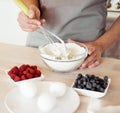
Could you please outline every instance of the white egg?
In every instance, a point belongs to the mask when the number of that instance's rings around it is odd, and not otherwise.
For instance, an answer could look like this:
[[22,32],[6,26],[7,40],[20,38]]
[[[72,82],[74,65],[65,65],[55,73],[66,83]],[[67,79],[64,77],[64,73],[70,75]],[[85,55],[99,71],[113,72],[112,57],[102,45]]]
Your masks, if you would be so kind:
[[47,93],[42,93],[44,94],[41,94],[38,98],[37,104],[41,112],[49,112],[50,111],[55,107],[56,103],[56,98],[53,96]]
[[19,88],[22,95],[28,98],[31,98],[35,96],[37,92],[37,88],[35,84],[27,82],[26,83],[20,84]]
[[51,94],[55,96],[56,97],[62,97],[65,93],[67,88],[66,84],[62,83],[54,83],[50,85],[50,90]]

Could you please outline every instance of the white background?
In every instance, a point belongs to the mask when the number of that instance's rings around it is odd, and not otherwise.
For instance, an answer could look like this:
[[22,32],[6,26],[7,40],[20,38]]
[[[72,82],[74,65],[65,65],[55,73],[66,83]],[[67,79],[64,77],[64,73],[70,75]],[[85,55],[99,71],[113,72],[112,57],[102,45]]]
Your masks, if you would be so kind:
[[12,0],[0,0],[0,42],[9,43],[19,45],[25,45],[26,40],[27,32],[22,31],[18,24],[17,19],[18,14],[20,11],[20,9],[14,4]]

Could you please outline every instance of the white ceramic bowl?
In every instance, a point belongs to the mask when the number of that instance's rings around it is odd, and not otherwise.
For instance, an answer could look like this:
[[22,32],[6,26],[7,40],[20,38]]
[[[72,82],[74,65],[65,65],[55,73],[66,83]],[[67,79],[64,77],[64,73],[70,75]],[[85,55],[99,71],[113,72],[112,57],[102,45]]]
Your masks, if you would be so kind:
[[111,79],[109,79],[107,88],[106,88],[104,92],[100,92],[88,90],[84,89],[74,88],[75,92],[76,90],[78,94],[89,97],[96,98],[100,98],[106,95],[107,92],[111,81]]
[[104,92],[95,91],[84,89],[74,87],[75,82],[77,78],[77,76],[72,85],[72,87],[78,94],[89,97],[94,98],[100,98],[105,96],[107,92],[111,82],[111,81],[110,77],[108,80],[108,84],[105,90],[104,91]]
[[[78,68],[79,68],[79,67],[83,62],[87,56],[88,55],[88,51],[87,47],[83,44],[80,44],[82,45],[80,46],[84,48],[84,52],[83,52],[77,56],[77,58],[76,59],[64,60],[66,59],[62,60],[58,60],[46,57],[45,55],[42,55],[41,51],[41,47],[39,47],[40,54],[41,58],[46,65],[51,69],[55,71],[62,72],[67,72],[75,70]],[[43,48],[46,46],[42,47]]]

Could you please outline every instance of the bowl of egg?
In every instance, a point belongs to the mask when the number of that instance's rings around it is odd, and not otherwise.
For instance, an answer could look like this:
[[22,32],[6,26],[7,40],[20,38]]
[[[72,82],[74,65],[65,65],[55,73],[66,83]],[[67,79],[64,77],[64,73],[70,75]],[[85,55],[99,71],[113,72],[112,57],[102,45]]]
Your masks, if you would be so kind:
[[55,71],[62,72],[67,72],[72,71],[78,69],[83,62],[87,56],[88,55],[88,51],[87,47],[83,44],[78,45],[74,43],[66,43],[64,44],[56,42],[57,43],[48,44],[42,47],[39,47],[40,56],[43,62],[51,69]]

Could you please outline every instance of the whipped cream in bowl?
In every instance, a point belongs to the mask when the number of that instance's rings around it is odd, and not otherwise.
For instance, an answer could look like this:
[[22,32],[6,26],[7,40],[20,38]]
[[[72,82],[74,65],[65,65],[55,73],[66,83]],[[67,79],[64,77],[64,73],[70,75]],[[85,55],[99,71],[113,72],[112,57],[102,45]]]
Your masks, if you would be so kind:
[[87,56],[88,54],[88,50],[86,46],[84,44],[78,45],[74,43],[65,43],[65,45],[61,43],[55,43],[53,44],[48,44],[42,47],[39,47],[40,54],[41,58],[45,63],[48,67],[55,71],[64,72],[72,71],[76,69],[80,66]]

